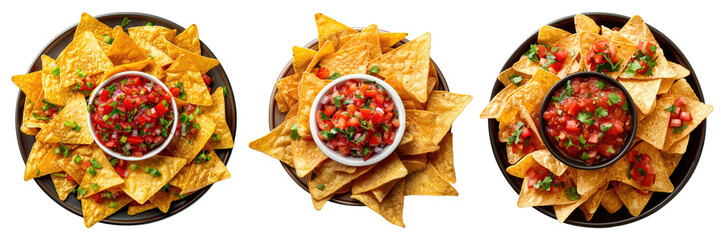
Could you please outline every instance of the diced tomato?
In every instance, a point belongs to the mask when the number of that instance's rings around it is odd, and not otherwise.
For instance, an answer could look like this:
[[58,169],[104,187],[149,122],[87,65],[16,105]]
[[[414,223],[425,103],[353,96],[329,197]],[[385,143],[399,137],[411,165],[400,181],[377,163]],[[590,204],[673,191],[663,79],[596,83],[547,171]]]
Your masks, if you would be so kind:
[[587,141],[589,143],[594,144],[598,143],[598,134],[594,133],[593,134],[592,133]]
[[578,124],[576,120],[568,120],[566,124],[566,125],[565,129],[569,131],[579,131]]
[[343,118],[338,118],[337,123],[336,121],[335,126],[341,129],[346,129],[346,125],[347,123],[345,119]]
[[587,63],[591,63],[593,61],[591,61],[594,56],[597,53],[595,52],[591,50],[592,51],[587,52],[586,57],[585,55],[585,59]]
[[538,44],[540,45],[536,45],[538,48],[537,52],[540,59],[541,58],[545,58],[547,54],[548,50],[545,46]]
[[393,124],[393,127],[397,127],[401,125],[401,121],[396,118],[395,120],[394,118],[392,122],[391,120],[391,124]]
[[321,79],[328,79],[331,75],[330,71],[326,68],[320,68],[317,73],[316,76]]
[[130,136],[131,137],[127,137],[127,142],[133,144],[138,144],[143,142],[143,139],[142,139],[138,137]]
[[365,93],[366,96],[371,97],[375,97],[378,93],[378,91],[376,90],[367,90]]
[[650,174],[652,175],[647,175],[646,178],[645,176],[641,182],[641,185],[644,186],[652,186],[655,181],[655,174]]
[[551,64],[550,64],[548,68],[552,71],[550,72],[556,72],[556,73],[561,71],[563,67],[563,63],[561,62],[556,62]]
[[377,111],[372,115],[371,119],[374,124],[379,124],[383,122],[383,113]]
[[606,41],[597,41],[594,45],[594,51],[599,52],[608,48],[608,42]]
[[98,193],[94,194],[92,196],[97,203],[102,203],[102,198],[100,194]]
[[170,93],[171,91],[172,96],[177,97],[179,97],[180,92],[180,88],[176,87],[171,87],[170,89],[169,87]]
[[684,97],[680,97],[678,98],[674,101],[674,105],[677,107],[683,107],[687,105],[687,101]]
[[679,117],[681,120],[686,121],[691,121],[692,119],[690,113],[686,111],[682,111],[684,112],[680,112]]
[[101,94],[99,100],[102,101],[107,101],[109,97],[109,91],[108,91],[104,89],[101,92]]
[[362,118],[367,119],[368,119],[372,116],[373,112],[373,109],[362,108],[361,107],[360,112],[362,116]]
[[523,128],[522,126],[522,133],[520,135],[521,138],[524,139],[531,135],[533,133],[529,130],[530,129],[524,126]]
[[203,80],[206,85],[210,85],[212,83],[213,79],[206,74],[203,74],[202,76]]
[[593,55],[593,59],[594,63],[599,64],[600,64],[605,62],[604,57],[602,54],[598,54],[594,56]]
[[351,117],[347,123],[348,127],[349,126],[355,127],[360,126],[360,121],[359,119],[355,117]]
[[580,109],[580,105],[575,102],[572,102],[568,110],[567,111],[570,115],[575,116],[579,113]]
[[162,115],[166,113],[165,112],[169,109],[166,106],[161,103],[157,104],[156,104],[154,108],[158,115]]
[[83,170],[87,170],[91,165],[91,162],[87,160],[83,160],[82,166]]
[[683,124],[681,119],[671,119],[669,125],[669,127],[681,127]]
[[67,174],[67,180],[70,181],[75,181],[75,179],[69,174]]
[[556,60],[559,62],[562,62],[564,59],[570,55],[570,52],[566,50],[560,50],[555,53]]

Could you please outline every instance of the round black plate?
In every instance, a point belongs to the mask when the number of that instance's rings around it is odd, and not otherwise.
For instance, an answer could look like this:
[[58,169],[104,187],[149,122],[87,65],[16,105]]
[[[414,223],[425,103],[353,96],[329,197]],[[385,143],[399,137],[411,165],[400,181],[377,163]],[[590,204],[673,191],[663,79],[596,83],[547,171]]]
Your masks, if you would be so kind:
[[[690,178],[698,163],[704,144],[706,129],[706,121],[703,121],[690,135],[689,146],[680,163],[670,178],[675,188],[672,193],[665,193],[655,192],[643,211],[639,216],[634,217],[624,208],[614,214],[610,214],[604,210],[598,210],[590,221],[586,221],[583,213],[579,210],[574,211],[564,222],[568,224],[587,227],[609,227],[622,225],[639,220],[652,214],[660,209],[679,193]],[[659,43],[669,61],[676,62],[690,70],[690,74],[686,79],[703,103],[704,99],[700,85],[694,71],[689,62],[677,46],[667,37],[649,24],[650,29]],[[512,188],[519,194],[523,179],[509,175],[505,170],[510,165],[507,160],[505,144],[498,140],[498,121],[490,119],[488,123],[490,142],[499,168]],[[621,28],[631,17],[608,13],[582,13],[596,21],[599,26],[603,25],[610,28],[617,27]],[[529,36],[509,58],[501,70],[510,68],[532,44],[536,42],[537,31],[533,35]],[[575,32],[573,15],[556,20],[548,25],[560,28],[570,32]],[[535,209],[550,217],[555,219],[555,214],[552,207],[535,207]],[[491,98],[503,89],[504,85],[494,79],[495,84],[492,91]]]
[[[131,216],[127,215],[127,206],[100,222],[121,225],[131,225],[147,223],[163,219],[179,212],[191,205],[203,196],[210,187],[210,185],[180,200],[174,201],[167,213],[162,213],[158,208]],[[156,25],[178,30],[178,34],[185,29],[177,24],[161,17],[143,13],[131,12],[119,12],[95,16],[98,20],[112,27],[119,25],[124,17],[130,18],[131,22],[126,28],[138,26],[143,26],[148,22],[152,22]],[[206,73],[215,80],[210,87],[214,90],[225,85],[229,95],[226,99],[226,119],[234,138],[236,129],[236,106],[231,85],[222,65],[218,65]],[[40,57],[43,53],[55,59],[66,46],[72,41],[77,23],[61,33],[51,41],[47,45],[37,56],[27,73],[42,70]],[[50,176],[49,175],[34,179],[40,188],[52,199],[61,206],[73,213],[82,217],[82,209],[80,201],[76,199],[75,194],[70,194],[65,202],[59,199]],[[15,127],[19,149],[24,162],[27,162],[27,158],[35,141],[35,136],[23,134],[20,130],[22,122],[25,94],[19,90],[16,107],[16,123]],[[233,149],[215,151],[226,165]],[[204,56],[215,58],[215,56],[201,40],[201,51]]]
[[[274,97],[277,92],[277,88],[274,86],[270,96],[269,111],[269,129],[271,130],[283,123],[286,113],[280,112]],[[330,200],[332,202],[345,205],[358,206],[364,206],[360,201],[350,198],[350,193],[334,195]],[[305,178],[302,178],[297,175],[295,169],[279,161],[290,177],[302,188],[307,192],[309,192],[308,186]],[[431,58],[431,62],[436,70],[438,77],[438,82],[437,86],[438,90],[450,91],[446,82],[445,78],[438,67]],[[278,80],[295,74],[292,64],[292,58],[282,70],[278,78]],[[318,50],[318,38],[303,46],[306,48]],[[396,48],[408,42],[408,39],[404,39],[392,47]],[[362,28],[354,28],[360,32],[364,29]]]

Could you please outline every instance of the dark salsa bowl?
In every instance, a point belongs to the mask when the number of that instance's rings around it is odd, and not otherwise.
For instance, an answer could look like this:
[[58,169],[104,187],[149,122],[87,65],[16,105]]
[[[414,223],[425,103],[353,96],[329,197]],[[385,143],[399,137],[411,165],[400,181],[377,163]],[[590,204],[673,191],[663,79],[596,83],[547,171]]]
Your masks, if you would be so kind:
[[[627,90],[618,82],[612,78],[602,73],[585,71],[569,75],[557,82],[545,96],[539,116],[539,131],[544,144],[553,156],[570,167],[586,170],[600,169],[609,166],[619,160],[631,149],[637,129],[637,117],[636,108]],[[618,96],[619,91],[624,94]]]

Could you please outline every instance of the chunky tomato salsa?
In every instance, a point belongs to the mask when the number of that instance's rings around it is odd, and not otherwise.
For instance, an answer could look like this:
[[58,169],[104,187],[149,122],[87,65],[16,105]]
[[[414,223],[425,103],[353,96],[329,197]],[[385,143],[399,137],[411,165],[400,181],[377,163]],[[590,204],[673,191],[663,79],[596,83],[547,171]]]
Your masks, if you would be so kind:
[[566,82],[566,87],[560,89],[553,93],[552,101],[545,109],[543,116],[547,124],[545,131],[557,148],[564,152],[570,157],[581,160],[590,165],[597,161],[616,156],[620,149],[625,143],[625,139],[632,127],[632,118],[629,112],[629,103],[621,90],[595,77],[577,77]]
[[395,133],[400,124],[396,107],[388,93],[382,86],[373,81],[367,81],[352,79],[336,86],[321,98],[320,105],[315,114],[317,124],[319,129],[318,136],[327,146],[345,156],[363,157],[365,161],[382,150],[384,146],[392,144],[396,137]]
[[576,187],[573,186],[569,178],[565,174],[561,175],[555,175],[543,166],[537,165],[539,166],[531,167],[526,171],[527,182],[526,183],[526,187],[542,193],[544,192],[552,194],[555,194],[560,191],[565,191],[566,197],[570,200],[578,200],[580,196],[577,191]]
[[90,105],[89,110],[93,126],[96,136],[104,146],[125,156],[140,157],[161,145],[169,137],[174,117],[172,109],[172,95],[160,86],[149,80],[139,76],[134,75],[115,80],[104,87]]

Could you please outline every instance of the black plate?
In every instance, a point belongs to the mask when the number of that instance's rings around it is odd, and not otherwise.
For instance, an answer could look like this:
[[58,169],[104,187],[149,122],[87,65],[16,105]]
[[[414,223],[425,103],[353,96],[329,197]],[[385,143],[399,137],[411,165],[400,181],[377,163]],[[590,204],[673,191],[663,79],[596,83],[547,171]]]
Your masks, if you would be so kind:
[[[269,117],[269,129],[271,130],[280,125],[281,125],[287,114],[279,111],[274,97],[277,92],[277,88],[274,86],[270,96]],[[340,204],[355,206],[364,206],[360,201],[350,198],[350,193],[334,195],[329,201]],[[294,168],[279,161],[290,177],[302,188],[307,192],[309,192],[308,186],[305,179],[298,176]],[[438,90],[450,91],[446,82],[445,78],[431,57],[431,62],[435,68],[438,76],[438,85],[437,83]],[[292,58],[282,70],[278,78],[278,80],[295,74],[292,64]],[[318,50],[318,38],[303,46],[306,48]],[[408,42],[408,39],[404,39],[392,47],[396,48]],[[354,28],[360,32],[364,29],[362,28]]]
[[[164,213],[155,209],[131,216],[127,215],[127,206],[100,222],[121,225],[132,225],[152,222],[166,218],[183,210],[195,202],[207,192],[209,186],[172,203],[168,212]],[[124,17],[130,18],[131,22],[125,29],[129,27],[143,26],[150,21],[156,25],[178,30],[178,34],[185,29],[177,24],[161,17],[143,13],[131,12],[120,12],[95,16],[98,20],[112,27],[119,25]],[[231,85],[222,65],[217,65],[206,74],[215,79],[211,86],[213,90],[226,85],[229,95],[226,99],[226,119],[234,138],[236,129],[236,106]],[[27,73],[42,70],[40,55],[45,54],[55,59],[64,48],[72,41],[77,23],[61,33],[51,41],[47,45],[37,56]],[[35,136],[27,135],[20,131],[22,121],[25,96],[23,92],[19,90],[16,106],[15,127],[19,149],[24,162],[27,162],[27,158],[35,141]],[[82,217],[82,210],[80,202],[73,193],[64,202],[59,199],[50,176],[45,176],[34,179],[40,188],[52,199],[61,206],[73,213]],[[227,166],[232,149],[216,150],[218,155]],[[215,58],[215,56],[201,40],[201,51],[204,56]]]
[[[639,216],[634,217],[624,208],[614,214],[610,214],[601,208],[595,214],[591,221],[586,221],[583,213],[579,210],[574,211],[564,222],[568,224],[587,227],[611,227],[630,223],[648,216],[659,210],[681,191],[692,175],[698,163],[704,144],[706,129],[706,121],[703,121],[690,135],[689,146],[680,163],[670,178],[675,188],[672,193],[665,193],[655,192],[643,211]],[[702,103],[705,100],[695,73],[689,62],[680,50],[669,38],[652,26],[648,25],[664,52],[668,60],[678,63],[688,69],[691,73],[686,79]],[[507,160],[505,144],[498,140],[498,122],[494,119],[489,119],[489,128],[490,142],[499,168],[513,190],[519,193],[523,180],[510,175],[504,170],[510,165]],[[582,13],[596,21],[599,26],[603,25],[610,28],[623,26],[631,17],[608,13]],[[537,31],[533,35],[529,36],[509,58],[501,70],[507,69],[512,66],[532,44],[536,42]],[[574,15],[570,15],[547,24],[571,32],[575,31],[573,19]],[[540,212],[552,218],[556,218],[552,207],[534,207]],[[494,79],[495,84],[492,91],[491,98],[503,89],[504,85]]]

